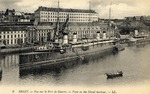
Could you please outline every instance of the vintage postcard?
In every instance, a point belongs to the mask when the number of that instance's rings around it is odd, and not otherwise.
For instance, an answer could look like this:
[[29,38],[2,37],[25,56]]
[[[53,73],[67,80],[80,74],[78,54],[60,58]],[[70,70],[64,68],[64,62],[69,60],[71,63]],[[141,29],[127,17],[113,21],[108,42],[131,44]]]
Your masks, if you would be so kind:
[[150,94],[150,77],[149,73],[150,69],[150,8],[150,0],[0,0],[0,94]]

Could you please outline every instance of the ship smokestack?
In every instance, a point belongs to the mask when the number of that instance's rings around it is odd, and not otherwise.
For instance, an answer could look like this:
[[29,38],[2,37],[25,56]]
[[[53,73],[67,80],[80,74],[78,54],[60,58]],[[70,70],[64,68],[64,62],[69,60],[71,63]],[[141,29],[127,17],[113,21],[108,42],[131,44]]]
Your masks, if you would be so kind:
[[55,43],[58,43],[60,41],[57,39],[55,39]]
[[103,39],[104,39],[108,38],[106,36],[106,31],[103,31]]
[[73,43],[76,43],[77,41],[77,33],[73,33]]
[[134,33],[135,36],[139,35],[138,34],[138,30],[135,30]]
[[68,34],[64,34],[63,39],[63,44],[68,44]]
[[96,39],[99,40],[100,38],[100,32],[98,30]]

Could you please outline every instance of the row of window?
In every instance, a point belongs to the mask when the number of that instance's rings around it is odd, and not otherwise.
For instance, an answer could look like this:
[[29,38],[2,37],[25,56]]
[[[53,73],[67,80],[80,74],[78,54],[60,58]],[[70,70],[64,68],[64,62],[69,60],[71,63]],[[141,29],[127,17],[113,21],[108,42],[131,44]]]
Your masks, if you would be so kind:
[[14,35],[1,35],[1,37],[5,39],[10,38],[18,38],[16,37],[21,38],[19,37],[23,38],[21,37],[26,37],[26,34],[17,34],[19,35],[16,34]]
[[74,32],[70,32],[70,35],[73,35],[73,33],[80,34],[96,34],[97,31],[84,31],[80,32],[76,31]]
[[47,36],[47,33],[38,33],[38,36],[41,36],[39,37],[43,36]]
[[[79,39],[87,37],[90,38],[95,38],[96,36],[96,34],[94,33],[90,34],[90,33],[85,34],[83,33],[79,34],[78,32],[77,37]],[[68,37],[72,39],[72,35],[71,33]]]
[[54,30],[42,30],[38,31],[38,33],[43,33],[52,31]]
[[[67,14],[72,15],[78,15],[76,16],[81,15],[85,15],[83,16],[92,15],[98,15],[94,13],[89,13],[91,14],[87,13],[71,13],[63,12],[65,13],[59,12],[59,15],[69,15]],[[41,12],[41,15],[45,14],[45,15],[49,14],[50,15],[58,15],[58,12],[52,12],[54,13],[50,12]]]
[[15,34],[13,33],[18,34],[24,34],[26,32],[24,31],[9,31],[5,32],[1,31],[0,34]]
[[[69,16],[69,18],[88,18],[90,17],[88,16]],[[57,18],[58,16],[52,16],[42,15],[39,17],[44,18]],[[99,17],[93,16],[92,16],[89,18],[97,19]],[[66,18],[68,16],[59,16],[60,19],[61,18]]]
[[19,38],[15,39],[3,40],[4,44],[7,45],[18,44],[18,42],[23,43],[24,43],[24,40],[26,39],[19,39],[21,38],[17,39]]
[[[88,22],[90,20],[88,19],[69,19],[69,21],[76,21],[79,22],[77,21],[84,22]],[[41,22],[49,22],[47,21],[55,22],[58,20],[56,19],[41,19]],[[63,22],[67,20],[65,19],[60,19],[59,21]],[[92,20],[90,22],[94,21],[96,20]]]
[[[107,28],[100,28],[96,27],[94,28],[79,28],[79,30],[89,30],[90,29],[91,30],[107,30]],[[73,30],[73,28],[68,28],[69,30]],[[75,27],[74,29],[76,29]],[[82,32],[84,31],[80,31]],[[92,31],[92,32],[93,32],[94,31]]]
[[[1,31],[0,34],[0,38],[6,39],[9,38],[19,38],[26,37],[26,34],[24,33],[19,33],[18,35],[16,30],[16,34],[12,34],[11,32],[11,34],[7,32],[2,33]],[[37,32],[40,33],[39,35],[40,35],[46,36],[46,33],[50,31],[51,30],[42,30]],[[29,33],[29,36],[33,34]],[[21,32],[20,30],[19,32]],[[14,31],[13,33],[15,33]],[[41,34],[41,33],[42,33],[43,34]],[[9,34],[9,35],[8,36],[8,34]]]

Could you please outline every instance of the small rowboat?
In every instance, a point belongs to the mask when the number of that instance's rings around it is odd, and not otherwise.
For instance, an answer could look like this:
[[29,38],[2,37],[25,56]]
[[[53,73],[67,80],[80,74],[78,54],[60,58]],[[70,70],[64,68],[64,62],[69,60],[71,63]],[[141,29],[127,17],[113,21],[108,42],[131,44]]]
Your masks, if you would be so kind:
[[122,71],[118,71],[115,73],[105,73],[107,77],[107,79],[112,79],[118,77],[122,77],[123,76],[123,72]]

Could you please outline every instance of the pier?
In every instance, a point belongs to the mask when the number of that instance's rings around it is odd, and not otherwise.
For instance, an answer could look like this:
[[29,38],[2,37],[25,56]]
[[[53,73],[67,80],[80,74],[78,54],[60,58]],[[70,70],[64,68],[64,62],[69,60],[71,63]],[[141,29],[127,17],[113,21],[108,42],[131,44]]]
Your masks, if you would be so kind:
[[3,55],[12,54],[17,53],[15,54],[19,53],[32,52],[34,49],[34,47],[22,47],[18,48],[10,48],[0,49],[0,54]]

